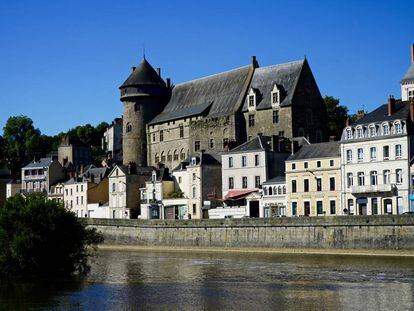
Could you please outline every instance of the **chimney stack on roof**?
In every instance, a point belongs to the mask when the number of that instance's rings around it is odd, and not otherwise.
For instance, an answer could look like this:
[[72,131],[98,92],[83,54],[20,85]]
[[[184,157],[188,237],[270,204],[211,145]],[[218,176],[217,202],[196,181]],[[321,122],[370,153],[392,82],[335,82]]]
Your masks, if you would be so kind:
[[414,64],[414,44],[412,44],[411,47],[411,63]]
[[409,104],[410,106],[410,118],[413,123],[414,121],[414,98],[412,98]]
[[357,115],[357,120],[363,119],[362,118],[366,115],[365,114],[364,110],[358,110]]
[[136,67],[134,66],[132,67],[131,68],[131,73],[135,71]]
[[159,77],[161,77],[161,68],[158,67],[156,70]]
[[171,81],[170,78],[167,78],[166,81],[166,85],[167,89],[170,89],[171,85]]
[[251,63],[254,68],[257,68],[258,66],[258,65],[257,61],[256,56],[251,56]]
[[275,135],[272,135],[271,138],[271,142],[270,140],[271,146],[271,151],[276,152],[280,152],[279,136]]
[[390,116],[394,113],[395,113],[396,106],[395,101],[395,99],[393,95],[390,95],[388,99],[388,116]]

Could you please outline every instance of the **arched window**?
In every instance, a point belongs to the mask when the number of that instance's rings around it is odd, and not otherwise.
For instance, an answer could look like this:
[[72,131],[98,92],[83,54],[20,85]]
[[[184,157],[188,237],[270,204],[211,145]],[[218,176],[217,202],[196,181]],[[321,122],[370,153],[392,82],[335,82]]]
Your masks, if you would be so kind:
[[160,159],[159,160],[159,155],[157,152],[155,155],[155,163],[158,163]]
[[277,188],[275,185],[273,188],[273,194],[276,195],[277,195]]
[[282,188],[280,185],[278,188],[278,195],[281,195],[282,193]]
[[375,137],[376,135],[376,126],[374,125],[370,125],[369,128],[369,136],[371,137]]
[[283,194],[286,194],[286,186],[283,186]]
[[400,122],[398,121],[394,123],[394,126],[395,134],[401,134],[402,132],[402,126]]
[[357,134],[357,138],[363,138],[363,129],[362,127],[358,127],[356,130]]
[[268,190],[267,192],[267,187],[264,187],[263,190],[264,195],[268,195],[267,194]]
[[179,158],[178,152],[179,151],[175,150],[174,151],[173,157],[174,161],[177,161]]
[[389,135],[389,125],[386,123],[385,122],[382,126],[382,131],[383,135]]
[[349,127],[347,130],[346,128],[346,137],[344,138],[348,139],[352,139],[352,131]]
[[170,162],[172,161],[172,155],[170,149],[167,154],[167,161]]
[[164,163],[165,163],[166,157],[165,158],[165,154],[164,150],[161,154],[161,162]]
[[131,123],[127,123],[126,128],[126,132],[131,132],[132,130],[132,124]]
[[269,195],[272,195],[272,187],[269,187]]

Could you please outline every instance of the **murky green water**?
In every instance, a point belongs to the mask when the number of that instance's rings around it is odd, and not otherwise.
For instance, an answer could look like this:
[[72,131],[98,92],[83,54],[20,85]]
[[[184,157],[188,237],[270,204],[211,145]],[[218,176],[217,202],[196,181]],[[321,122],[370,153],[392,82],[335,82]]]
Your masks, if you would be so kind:
[[15,282],[11,284],[0,284],[0,309],[9,310],[45,309],[84,310],[141,310],[145,309],[182,310],[366,310],[413,310],[414,259],[400,258],[379,258],[332,256],[250,254],[146,252],[126,252],[100,251],[92,259],[92,271],[85,279],[55,282]]

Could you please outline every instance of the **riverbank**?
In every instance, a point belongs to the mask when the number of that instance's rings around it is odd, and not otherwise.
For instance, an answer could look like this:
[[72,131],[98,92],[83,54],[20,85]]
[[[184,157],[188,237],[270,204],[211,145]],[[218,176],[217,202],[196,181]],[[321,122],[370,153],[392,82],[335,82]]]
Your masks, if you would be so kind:
[[98,250],[105,251],[146,252],[167,252],[210,253],[208,252],[217,253],[250,253],[269,254],[314,255],[352,256],[379,257],[407,257],[414,258],[414,250],[377,250],[355,249],[333,249],[285,248],[229,248],[207,247],[189,247],[153,246],[127,245],[114,245],[104,244],[98,246]]
[[373,249],[381,254],[411,254],[414,250],[414,215],[378,215],[372,216],[287,217],[283,218],[190,220],[148,220],[126,219],[86,219],[88,226],[95,228],[103,234],[106,244],[149,248],[153,247],[193,249],[241,250],[246,251],[253,249],[256,253],[260,248],[264,251],[273,250],[296,252],[302,252],[324,254],[331,252],[345,254],[350,252],[360,254],[371,254]]

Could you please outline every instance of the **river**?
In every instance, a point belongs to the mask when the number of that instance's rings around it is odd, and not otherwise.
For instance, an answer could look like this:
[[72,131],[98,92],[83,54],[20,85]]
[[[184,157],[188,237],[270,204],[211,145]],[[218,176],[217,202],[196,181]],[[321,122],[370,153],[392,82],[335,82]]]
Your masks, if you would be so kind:
[[215,310],[219,309],[234,310],[413,310],[414,258],[369,257],[321,255],[290,255],[254,253],[205,253],[141,251],[98,251],[91,259],[91,272],[86,278],[61,281],[18,281],[0,284],[0,310],[133,310]]

